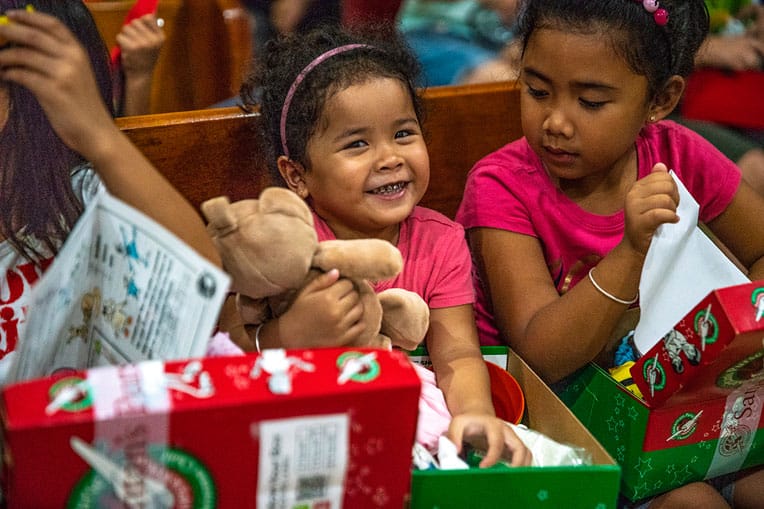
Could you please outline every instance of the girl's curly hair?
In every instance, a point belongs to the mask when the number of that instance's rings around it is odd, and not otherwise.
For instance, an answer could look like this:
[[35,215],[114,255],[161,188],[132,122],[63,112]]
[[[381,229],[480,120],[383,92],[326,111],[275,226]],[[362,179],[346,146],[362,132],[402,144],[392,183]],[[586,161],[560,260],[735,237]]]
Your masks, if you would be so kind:
[[268,155],[269,164],[277,182],[281,181],[276,165],[277,158],[283,154],[280,135],[280,118],[286,95],[298,74],[316,58],[331,49],[348,44],[364,44],[370,47],[358,48],[335,55],[324,61],[308,73],[297,88],[290,104],[286,124],[286,141],[291,159],[309,168],[306,152],[308,141],[315,131],[326,101],[336,93],[354,85],[376,78],[394,78],[405,84],[410,94],[418,120],[422,123],[424,110],[416,89],[419,85],[420,67],[416,58],[391,24],[366,27],[362,33],[327,25],[316,28],[307,33],[283,36],[269,42],[258,65],[242,85],[240,96],[246,108],[259,108],[262,118],[263,137]]

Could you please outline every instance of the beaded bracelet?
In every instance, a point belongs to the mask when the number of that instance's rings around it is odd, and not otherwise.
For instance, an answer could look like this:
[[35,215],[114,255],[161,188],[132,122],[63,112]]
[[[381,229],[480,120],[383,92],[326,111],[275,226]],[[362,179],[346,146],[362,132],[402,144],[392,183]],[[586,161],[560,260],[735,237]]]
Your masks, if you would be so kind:
[[593,272],[596,267],[592,267],[588,273],[588,277],[595,289],[605,296],[614,301],[621,304],[628,305],[634,304],[639,298],[639,293],[631,300],[627,300],[621,299],[613,295],[602,288],[595,280],[593,276]]

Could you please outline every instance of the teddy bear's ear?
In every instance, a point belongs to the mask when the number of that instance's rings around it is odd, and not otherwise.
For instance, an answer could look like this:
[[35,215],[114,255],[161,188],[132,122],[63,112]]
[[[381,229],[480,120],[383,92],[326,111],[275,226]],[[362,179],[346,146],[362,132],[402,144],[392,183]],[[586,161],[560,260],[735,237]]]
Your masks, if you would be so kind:
[[200,208],[208,223],[208,229],[212,232],[213,236],[223,236],[236,230],[239,225],[235,216],[231,211],[229,199],[225,196],[219,196],[206,201],[201,204]]
[[284,188],[278,187],[268,187],[262,191],[259,197],[260,207],[261,213],[273,214],[276,213],[297,218],[312,226],[313,224],[313,216],[307,204],[294,192]]

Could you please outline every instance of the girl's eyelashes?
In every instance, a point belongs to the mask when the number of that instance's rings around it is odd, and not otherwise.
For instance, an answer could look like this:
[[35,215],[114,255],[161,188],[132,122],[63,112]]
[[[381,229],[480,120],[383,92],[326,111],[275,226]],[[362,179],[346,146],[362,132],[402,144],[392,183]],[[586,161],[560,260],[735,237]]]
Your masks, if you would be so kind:
[[582,98],[580,98],[579,101],[585,108],[590,109],[599,109],[604,106],[607,102],[608,101],[589,101]]
[[[602,108],[609,101],[593,101],[587,100],[583,98],[579,98],[579,103],[585,108],[594,110]],[[549,94],[545,91],[540,89],[536,89],[528,85],[527,86],[527,91],[530,96],[536,99],[541,99],[546,98]]]
[[357,139],[350,142],[343,146],[343,150],[350,149],[355,149],[364,147],[368,144],[363,140],[361,139]]
[[527,90],[529,95],[534,98],[539,99],[540,99],[547,96],[548,94],[547,92],[542,90],[533,88],[529,85],[527,85]]

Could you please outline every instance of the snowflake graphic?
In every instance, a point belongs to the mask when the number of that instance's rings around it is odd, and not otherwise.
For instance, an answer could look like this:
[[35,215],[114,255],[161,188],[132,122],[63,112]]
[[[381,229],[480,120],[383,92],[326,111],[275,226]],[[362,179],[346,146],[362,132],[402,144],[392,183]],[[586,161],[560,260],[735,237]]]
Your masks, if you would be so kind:
[[631,406],[628,411],[629,417],[635,422],[639,415],[636,409],[632,406]]
[[666,473],[669,474],[673,473],[675,470],[675,465],[673,464],[669,464],[666,469]]
[[625,445],[624,447],[623,445],[616,448],[616,459],[620,462],[622,463],[625,459]]
[[616,407],[622,407],[625,405],[625,401],[626,401],[623,395],[622,394],[618,394],[614,397],[615,401]]
[[546,490],[541,489],[537,494],[537,499],[542,502],[548,500],[549,496],[549,492]]

